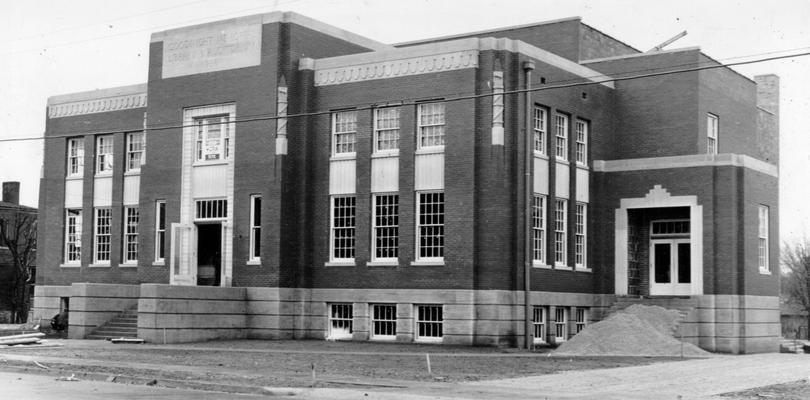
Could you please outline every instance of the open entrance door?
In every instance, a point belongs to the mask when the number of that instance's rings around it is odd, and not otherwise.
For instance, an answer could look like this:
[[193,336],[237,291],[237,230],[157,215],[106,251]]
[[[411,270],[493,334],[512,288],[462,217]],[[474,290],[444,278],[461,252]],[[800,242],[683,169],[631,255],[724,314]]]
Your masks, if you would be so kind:
[[197,224],[197,286],[221,286],[222,266],[222,223]]

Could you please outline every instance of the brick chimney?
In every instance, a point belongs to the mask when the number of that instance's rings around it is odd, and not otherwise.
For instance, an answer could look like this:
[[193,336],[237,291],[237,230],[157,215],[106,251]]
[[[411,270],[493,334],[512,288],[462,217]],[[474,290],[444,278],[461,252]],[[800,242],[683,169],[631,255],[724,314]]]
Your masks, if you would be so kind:
[[8,203],[19,204],[19,196],[20,182],[4,182],[2,185],[2,201]]

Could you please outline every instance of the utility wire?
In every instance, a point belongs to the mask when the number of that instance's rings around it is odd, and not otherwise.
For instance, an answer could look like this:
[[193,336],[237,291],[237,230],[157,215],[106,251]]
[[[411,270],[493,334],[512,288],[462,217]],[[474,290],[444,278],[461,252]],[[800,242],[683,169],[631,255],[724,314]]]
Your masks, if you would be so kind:
[[[724,68],[739,65],[744,65],[784,59],[808,56],[810,52],[801,53],[770,57],[724,64],[720,63],[689,68],[649,73],[630,76],[614,77],[607,76],[603,79],[584,82],[575,82],[549,85],[544,83],[539,87],[533,87],[521,89],[506,90],[498,93],[491,92],[476,94],[469,94],[452,97],[446,97],[441,100],[447,102],[470,100],[498,95],[508,95],[558,89],[596,85],[611,82],[616,82],[706,70]],[[130,129],[104,130],[77,132],[47,136],[10,138],[0,139],[0,142],[26,141],[72,137],[88,135],[127,133],[146,131],[157,131],[195,127],[201,125],[218,125],[234,123],[241,123],[276,120],[278,119],[307,117],[331,114],[335,110],[321,110],[317,111],[291,114],[283,116],[273,115],[260,115],[253,117],[249,116],[226,122],[216,122],[205,124],[195,124],[187,125],[183,124],[157,125]],[[424,101],[395,99],[371,104],[340,106],[336,108],[350,108],[354,110],[368,110],[380,107],[380,104],[414,105]]]

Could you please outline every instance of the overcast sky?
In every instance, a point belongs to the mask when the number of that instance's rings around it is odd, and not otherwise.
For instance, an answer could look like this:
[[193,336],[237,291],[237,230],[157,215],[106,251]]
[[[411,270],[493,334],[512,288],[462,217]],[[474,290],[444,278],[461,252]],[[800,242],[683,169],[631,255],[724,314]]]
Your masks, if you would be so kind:
[[[700,46],[703,52],[722,62],[728,62],[810,51],[810,1],[705,1],[683,0],[668,2],[641,0],[602,1],[574,0],[538,1],[519,0],[473,1],[412,0],[408,1],[313,0],[243,1],[192,0],[86,1],[25,1],[6,2],[0,20],[0,127],[0,138],[42,136],[45,126],[47,96],[146,82],[150,32],[246,15],[276,11],[293,11],[381,42],[392,43],[576,16],[581,16],[584,22],[641,50],[646,51],[685,29],[689,34],[667,48]],[[810,178],[810,131],[810,56],[735,67],[748,77],[771,72],[781,76],[781,106],[780,220],[782,241],[810,237]],[[39,178],[42,161],[42,140],[27,142],[0,142],[0,181],[22,181],[21,203],[37,207]]]

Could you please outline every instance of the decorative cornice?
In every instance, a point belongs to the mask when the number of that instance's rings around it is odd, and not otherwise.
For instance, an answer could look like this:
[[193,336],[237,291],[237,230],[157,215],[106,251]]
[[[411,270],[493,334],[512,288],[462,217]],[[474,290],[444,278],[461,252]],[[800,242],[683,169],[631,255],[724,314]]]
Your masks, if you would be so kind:
[[146,107],[147,101],[146,84],[110,88],[50,97],[48,101],[48,118],[54,118],[88,114],[123,110]]
[[321,86],[339,84],[422,74],[471,68],[478,68],[478,50],[467,50],[448,53],[435,54],[416,57],[382,61],[341,67],[322,69],[317,69],[317,59],[316,61],[315,86]]
[[593,166],[594,172],[619,172],[677,168],[731,166],[746,168],[778,178],[778,167],[774,165],[747,155],[737,154],[719,154],[715,155],[702,154],[693,155],[615,160],[595,160]]

